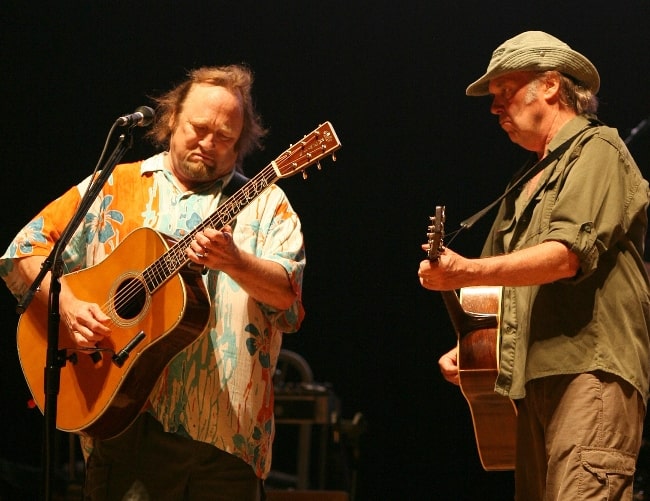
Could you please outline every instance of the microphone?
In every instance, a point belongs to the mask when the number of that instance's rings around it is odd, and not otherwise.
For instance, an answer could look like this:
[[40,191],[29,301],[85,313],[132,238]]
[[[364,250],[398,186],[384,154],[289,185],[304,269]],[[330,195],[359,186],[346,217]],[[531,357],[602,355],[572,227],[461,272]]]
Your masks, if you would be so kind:
[[139,126],[143,127],[151,124],[155,115],[154,109],[146,106],[141,106],[136,109],[134,113],[127,115],[119,117],[116,122],[118,126]]
[[628,137],[624,140],[625,144],[629,146],[632,143],[636,136],[646,128],[650,122],[650,117],[642,120],[636,127],[632,128]]

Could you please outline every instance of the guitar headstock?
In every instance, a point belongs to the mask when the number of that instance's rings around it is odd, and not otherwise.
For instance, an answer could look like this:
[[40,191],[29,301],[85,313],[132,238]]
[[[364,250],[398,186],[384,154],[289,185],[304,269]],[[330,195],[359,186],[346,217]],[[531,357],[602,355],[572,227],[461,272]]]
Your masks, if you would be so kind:
[[427,236],[428,238],[428,244],[427,255],[430,260],[436,260],[444,248],[444,234],[445,212],[445,206],[436,206],[435,215],[430,217],[431,224],[428,228]]
[[306,177],[305,169],[311,165],[317,163],[320,170],[320,160],[325,157],[331,155],[333,160],[336,161],[336,157],[332,154],[342,146],[330,122],[325,122],[310,133],[306,135],[297,143],[292,145],[275,160],[272,165],[276,173],[279,177],[289,177],[299,172],[303,172],[303,177]]

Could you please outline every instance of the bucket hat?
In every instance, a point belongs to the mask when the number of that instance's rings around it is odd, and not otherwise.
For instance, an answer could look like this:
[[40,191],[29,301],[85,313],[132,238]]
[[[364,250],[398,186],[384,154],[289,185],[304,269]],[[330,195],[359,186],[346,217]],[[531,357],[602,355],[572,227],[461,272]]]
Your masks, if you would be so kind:
[[467,96],[481,96],[489,94],[488,87],[489,81],[496,77],[510,72],[530,70],[535,71],[556,70],[571,77],[596,94],[600,86],[600,79],[597,69],[585,56],[570,48],[570,46],[553,36],[541,31],[526,31],[506,41],[494,50],[485,74],[467,87],[466,92]]

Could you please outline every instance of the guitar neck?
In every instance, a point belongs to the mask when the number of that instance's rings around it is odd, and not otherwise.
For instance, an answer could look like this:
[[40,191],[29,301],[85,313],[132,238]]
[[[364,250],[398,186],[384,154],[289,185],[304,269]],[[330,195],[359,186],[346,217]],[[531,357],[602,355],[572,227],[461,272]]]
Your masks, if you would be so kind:
[[294,144],[264,168],[235,193],[219,206],[217,210],[175,244],[142,272],[142,277],[149,293],[153,293],[175,274],[179,272],[189,261],[186,250],[197,233],[207,228],[221,229],[232,221],[238,214],[264,191],[282,177],[287,177],[300,172],[306,177],[304,170],[311,165],[317,163],[320,169],[320,160],[330,154],[335,161],[334,152],[340,148],[341,144],[330,122],[325,122]]
[[278,180],[281,176],[277,173],[273,162],[263,169],[234,194],[221,204],[218,209],[163,254],[141,273],[150,293],[152,293],[183,268],[189,261],[186,250],[197,233],[207,228],[220,229],[232,222],[237,215],[264,191]]

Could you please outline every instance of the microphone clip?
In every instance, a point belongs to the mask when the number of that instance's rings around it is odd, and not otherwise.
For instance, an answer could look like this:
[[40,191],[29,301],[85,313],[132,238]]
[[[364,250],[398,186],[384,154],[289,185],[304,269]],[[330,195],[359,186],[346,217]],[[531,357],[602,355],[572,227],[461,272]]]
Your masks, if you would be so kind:
[[137,126],[144,127],[150,125],[153,121],[155,114],[154,110],[152,108],[145,106],[140,106],[132,114],[121,116],[115,121],[118,126],[134,127]]

